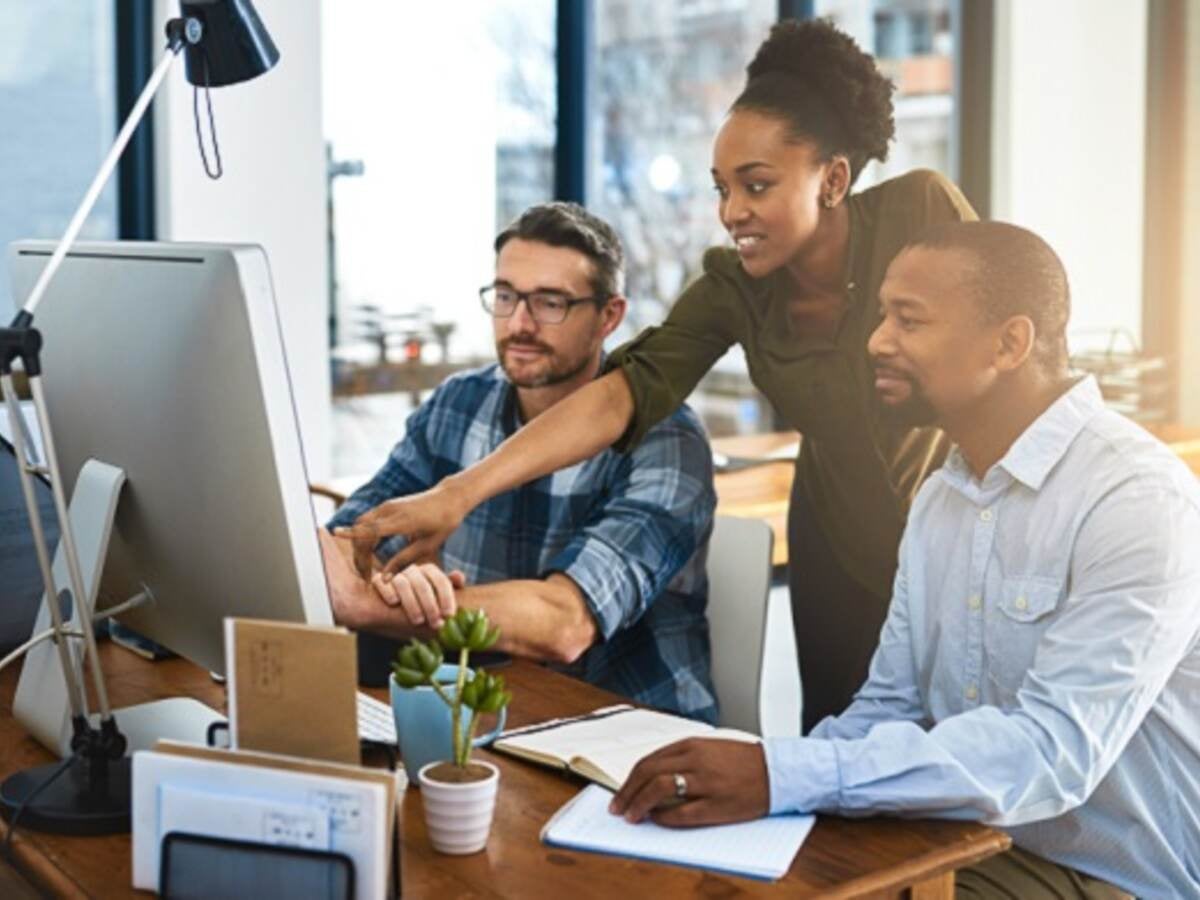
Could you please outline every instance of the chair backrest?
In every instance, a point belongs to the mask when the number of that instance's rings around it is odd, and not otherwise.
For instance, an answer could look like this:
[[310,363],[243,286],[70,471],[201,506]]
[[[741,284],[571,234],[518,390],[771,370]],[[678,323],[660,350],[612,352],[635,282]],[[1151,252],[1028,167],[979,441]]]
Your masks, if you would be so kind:
[[718,695],[720,724],[757,734],[762,733],[763,680],[768,600],[770,586],[773,535],[768,523],[758,519],[717,516],[710,544],[707,567],[709,590],[707,611],[710,633],[713,681]]

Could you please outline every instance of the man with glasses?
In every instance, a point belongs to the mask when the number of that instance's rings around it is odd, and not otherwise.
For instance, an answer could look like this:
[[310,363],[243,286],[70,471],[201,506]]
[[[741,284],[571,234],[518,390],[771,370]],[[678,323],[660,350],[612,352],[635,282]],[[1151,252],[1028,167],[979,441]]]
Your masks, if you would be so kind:
[[362,641],[388,656],[398,640],[436,627],[459,606],[484,608],[501,630],[500,650],[556,664],[560,669],[645,704],[708,721],[716,720],[716,701],[710,678],[705,559],[715,505],[710,448],[698,420],[686,406],[662,423],[630,454],[605,449],[590,460],[497,497],[477,508],[443,546],[442,557],[392,573],[383,565],[405,544],[401,536],[379,542],[374,559],[355,559],[350,540],[333,535],[394,498],[418,493],[481,459],[524,424],[593,379],[601,369],[604,341],[621,323],[628,303],[621,293],[623,255],[618,238],[608,225],[574,203],[549,203],[530,208],[497,237],[495,280],[480,291],[482,306],[493,318],[498,364],[452,376],[409,418],[404,436],[379,472],[340,508],[321,535],[336,619],[351,628],[387,639]]

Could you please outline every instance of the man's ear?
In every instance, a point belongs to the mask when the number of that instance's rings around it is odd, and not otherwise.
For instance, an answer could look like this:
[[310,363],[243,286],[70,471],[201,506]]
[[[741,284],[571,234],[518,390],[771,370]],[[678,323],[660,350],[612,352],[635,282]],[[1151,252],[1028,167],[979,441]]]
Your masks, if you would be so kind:
[[615,295],[609,299],[601,309],[601,340],[605,339],[618,328],[625,316],[627,310],[628,302],[626,298],[620,295]]
[[999,333],[996,357],[996,367],[999,372],[1013,371],[1023,366],[1032,353],[1036,339],[1036,329],[1030,317],[1022,315],[1010,317],[1002,326]]

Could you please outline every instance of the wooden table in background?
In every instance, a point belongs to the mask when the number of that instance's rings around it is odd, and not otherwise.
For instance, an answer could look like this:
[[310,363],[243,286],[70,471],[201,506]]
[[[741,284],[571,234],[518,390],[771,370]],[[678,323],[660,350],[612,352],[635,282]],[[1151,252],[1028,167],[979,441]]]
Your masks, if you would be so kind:
[[[761,519],[769,523],[774,535],[773,566],[786,566],[788,559],[787,532],[787,512],[794,474],[794,457],[733,472],[716,474],[714,481],[718,499],[717,514]],[[713,449],[730,457],[760,458],[800,440],[798,432],[779,432],[712,439]]]
[[[783,881],[770,883],[643,861],[550,848],[541,844],[538,832],[551,815],[579,790],[583,782],[537,766],[481,750],[480,755],[501,767],[501,780],[495,821],[486,851],[465,858],[434,854],[427,838],[417,790],[409,789],[403,803],[402,891],[406,898],[459,897],[571,898],[733,896],[952,898],[953,871],[1007,849],[1009,837],[983,825],[946,821],[820,818]],[[140,897],[131,888],[131,844],[129,836],[67,837],[19,830],[15,841],[16,865],[24,877],[48,895],[70,897]],[[200,668],[180,659],[153,664],[106,643],[101,647],[113,703],[119,706],[169,696],[192,696],[217,707],[223,706],[224,692]],[[616,700],[611,694],[520,660],[504,671],[515,692],[508,723],[517,727],[553,717],[581,713]],[[12,718],[11,705],[16,673],[11,669],[0,676],[0,776],[52,759]]]

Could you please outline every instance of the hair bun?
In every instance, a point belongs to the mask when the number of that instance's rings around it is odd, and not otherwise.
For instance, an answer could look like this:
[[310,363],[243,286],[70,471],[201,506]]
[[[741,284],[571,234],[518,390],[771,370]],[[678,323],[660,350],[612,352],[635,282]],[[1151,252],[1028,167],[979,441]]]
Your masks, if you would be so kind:
[[852,37],[837,28],[827,18],[802,21],[788,20],[775,24],[747,67],[747,89],[756,81],[777,76],[794,81],[798,93],[806,90],[822,99],[844,134],[847,145],[837,150],[867,160],[873,158],[884,160],[894,131],[892,95],[895,85],[878,70],[873,58],[859,47]]

